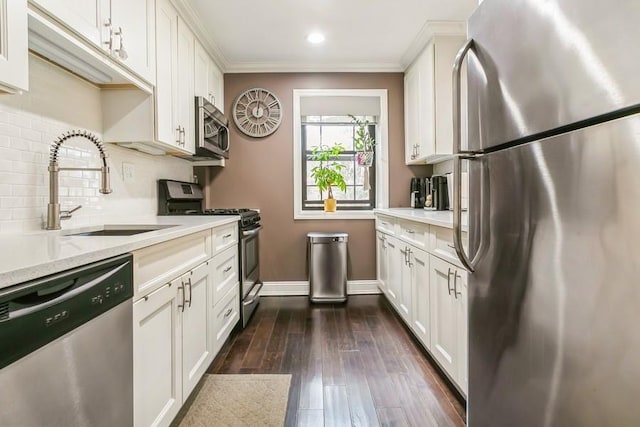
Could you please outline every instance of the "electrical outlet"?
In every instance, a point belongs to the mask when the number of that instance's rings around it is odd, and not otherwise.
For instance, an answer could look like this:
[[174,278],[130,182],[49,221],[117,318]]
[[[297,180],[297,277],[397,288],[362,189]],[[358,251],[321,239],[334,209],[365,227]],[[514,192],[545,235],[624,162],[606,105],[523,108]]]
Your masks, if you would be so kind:
[[134,169],[134,165],[132,163],[124,162],[122,164],[122,172],[123,180],[125,183],[129,183],[134,181],[135,177]]

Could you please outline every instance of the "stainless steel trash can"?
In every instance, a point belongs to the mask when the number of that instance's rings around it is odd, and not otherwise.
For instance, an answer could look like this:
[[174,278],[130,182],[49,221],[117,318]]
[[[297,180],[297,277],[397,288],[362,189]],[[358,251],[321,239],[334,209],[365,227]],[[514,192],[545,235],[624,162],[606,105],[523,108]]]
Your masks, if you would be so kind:
[[311,302],[343,302],[347,300],[347,251],[348,233],[325,233],[313,232],[307,234],[308,240],[308,249],[310,296]]

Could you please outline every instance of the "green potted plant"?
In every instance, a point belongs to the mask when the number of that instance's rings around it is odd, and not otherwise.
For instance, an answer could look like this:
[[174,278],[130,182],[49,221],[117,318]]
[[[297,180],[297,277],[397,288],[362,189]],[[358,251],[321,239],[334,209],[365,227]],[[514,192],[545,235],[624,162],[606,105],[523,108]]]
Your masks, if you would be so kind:
[[359,165],[365,167],[369,167],[373,164],[374,151],[376,143],[375,139],[369,134],[368,129],[370,122],[366,119],[363,121],[350,114],[349,116],[352,120],[356,127],[354,139],[354,147],[356,151],[356,159]]
[[337,161],[340,154],[346,149],[340,144],[335,144],[331,147],[323,145],[313,148],[312,152],[309,156],[309,160],[316,161],[320,163],[311,169],[311,176],[315,181],[317,186],[322,193],[327,191],[327,197],[324,201],[324,212],[335,212],[338,204],[333,196],[332,188],[335,187],[346,192],[346,182],[342,173],[345,166]]

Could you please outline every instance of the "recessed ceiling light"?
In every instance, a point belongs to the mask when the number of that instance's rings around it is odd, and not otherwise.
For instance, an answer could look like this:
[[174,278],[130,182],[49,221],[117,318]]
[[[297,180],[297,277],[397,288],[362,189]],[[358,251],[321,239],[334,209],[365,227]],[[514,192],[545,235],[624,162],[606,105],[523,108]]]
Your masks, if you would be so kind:
[[307,41],[313,44],[318,44],[322,43],[325,39],[324,35],[322,33],[316,32],[312,32],[314,33],[310,33],[307,37]]

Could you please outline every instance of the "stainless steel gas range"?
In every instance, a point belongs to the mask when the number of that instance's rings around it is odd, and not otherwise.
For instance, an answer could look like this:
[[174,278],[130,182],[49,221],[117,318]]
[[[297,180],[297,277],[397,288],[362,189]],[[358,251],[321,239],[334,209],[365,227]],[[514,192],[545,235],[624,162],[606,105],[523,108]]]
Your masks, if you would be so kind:
[[259,211],[248,209],[203,209],[203,190],[198,184],[171,180],[158,180],[158,215],[233,215],[240,216],[239,227],[239,273],[241,297],[241,323],[244,329],[259,302],[259,295],[262,285],[260,278],[259,245],[259,236],[261,228]]

